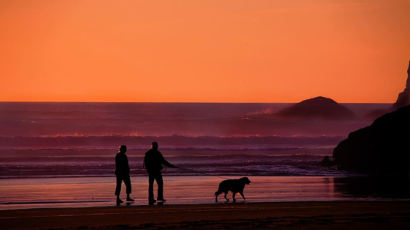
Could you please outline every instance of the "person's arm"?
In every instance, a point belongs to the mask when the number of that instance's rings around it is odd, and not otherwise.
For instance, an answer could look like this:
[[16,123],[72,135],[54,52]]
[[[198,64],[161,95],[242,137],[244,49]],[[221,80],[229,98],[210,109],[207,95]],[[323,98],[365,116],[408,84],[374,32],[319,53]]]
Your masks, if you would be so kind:
[[161,162],[161,163],[168,167],[172,168],[176,168],[177,167],[166,160],[165,159],[160,152]]
[[126,170],[125,170],[129,176],[130,170],[128,161],[128,157],[125,155],[124,156],[124,167],[126,167]]

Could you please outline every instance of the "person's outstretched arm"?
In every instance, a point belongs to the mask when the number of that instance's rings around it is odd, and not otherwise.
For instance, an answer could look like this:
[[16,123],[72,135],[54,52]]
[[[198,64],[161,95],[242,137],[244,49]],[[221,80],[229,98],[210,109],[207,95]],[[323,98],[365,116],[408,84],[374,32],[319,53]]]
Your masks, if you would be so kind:
[[162,164],[163,164],[168,167],[172,168],[176,168],[177,167],[166,160],[165,159],[162,155],[161,153],[162,162],[161,160]]

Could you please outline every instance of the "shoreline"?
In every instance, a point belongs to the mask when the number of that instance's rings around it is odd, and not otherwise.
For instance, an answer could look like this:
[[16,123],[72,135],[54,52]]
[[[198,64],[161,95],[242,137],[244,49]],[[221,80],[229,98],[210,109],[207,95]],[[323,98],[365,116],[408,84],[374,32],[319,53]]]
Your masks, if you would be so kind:
[[89,207],[83,208],[46,208],[11,210],[0,210],[0,226],[5,229],[110,229],[136,229],[140,228],[155,229],[173,228],[178,229],[210,229],[221,228],[244,229],[264,229],[268,228],[291,229],[327,229],[331,227],[337,229],[361,229],[365,228],[382,229],[408,229],[410,225],[410,201],[406,200],[374,201],[310,201],[288,202],[241,203],[233,204],[190,204],[154,206]]
[[[245,187],[244,193],[248,202],[287,202],[357,200],[371,201],[378,200],[410,200],[409,181],[390,181],[386,183],[380,180],[372,180],[367,178],[323,177],[314,177],[302,176],[298,177],[280,176],[250,176],[251,183]],[[115,180],[111,177],[88,177],[86,178],[49,178],[13,180],[15,179],[0,180],[0,210],[8,210],[38,208],[57,208],[106,207],[115,205],[114,191],[115,187]],[[215,198],[214,194],[222,179],[214,176],[164,176],[165,186],[165,195],[168,201],[166,205],[213,204]],[[131,177],[133,189],[131,196],[135,201],[132,205],[147,205],[148,189],[147,177]],[[126,197],[123,190],[120,197]],[[221,197],[220,204],[225,201]],[[238,202],[243,202],[240,196]],[[231,199],[231,193],[227,196]]]

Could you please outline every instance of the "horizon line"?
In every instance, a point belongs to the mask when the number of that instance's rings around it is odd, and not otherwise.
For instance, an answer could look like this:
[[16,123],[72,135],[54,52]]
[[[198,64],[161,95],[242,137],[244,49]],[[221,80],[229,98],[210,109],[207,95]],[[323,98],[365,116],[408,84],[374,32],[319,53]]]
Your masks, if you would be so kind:
[[[273,104],[271,103],[279,104],[283,104],[298,103],[304,100],[302,100],[295,102],[237,102],[227,101],[215,102],[209,101],[211,102],[203,101],[1,101],[0,99],[0,103],[158,103],[189,104],[193,103],[198,104]],[[335,101],[338,103],[349,104],[363,104],[361,103],[370,104],[393,104],[396,102],[343,102],[339,102]]]

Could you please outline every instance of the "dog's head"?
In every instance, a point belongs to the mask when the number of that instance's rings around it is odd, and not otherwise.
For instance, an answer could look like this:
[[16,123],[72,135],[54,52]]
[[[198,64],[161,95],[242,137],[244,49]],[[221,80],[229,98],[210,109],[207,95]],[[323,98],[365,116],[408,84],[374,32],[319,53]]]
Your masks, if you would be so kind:
[[250,184],[251,182],[248,177],[244,177],[240,178],[240,181],[244,183],[245,184]]

